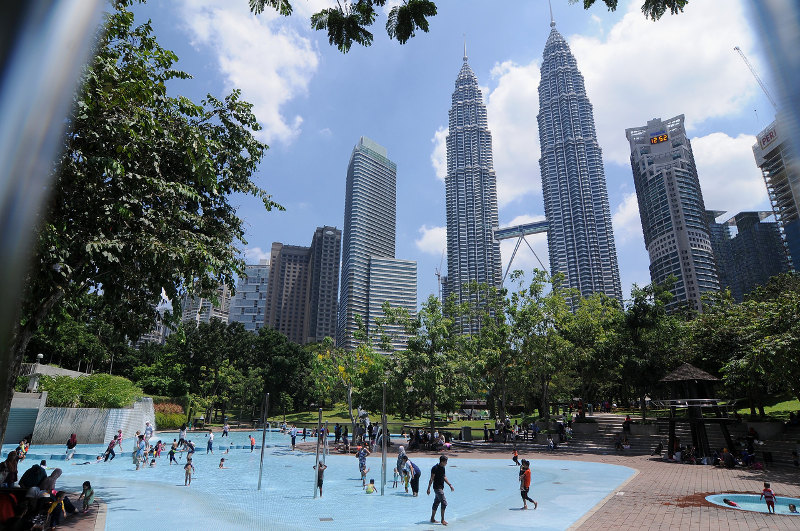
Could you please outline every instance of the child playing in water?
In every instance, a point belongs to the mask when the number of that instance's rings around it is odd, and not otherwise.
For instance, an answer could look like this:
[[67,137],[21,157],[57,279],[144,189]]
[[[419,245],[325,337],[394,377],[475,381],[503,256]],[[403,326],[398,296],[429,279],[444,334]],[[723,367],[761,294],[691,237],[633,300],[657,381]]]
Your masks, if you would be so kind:
[[732,501],[729,499],[726,498],[722,500],[725,504],[734,507],[739,507],[737,503]]
[[520,466],[519,458],[518,457],[519,455],[516,449],[513,450],[512,461],[516,464],[514,465]]
[[370,483],[367,485],[365,490],[366,494],[371,494],[375,492],[376,490],[375,481],[374,479],[370,479]]
[[776,496],[774,492],[770,487],[770,483],[764,482],[764,488],[761,494],[760,499],[763,497],[766,503],[768,510],[768,512],[774,514],[775,512],[775,504]]
[[252,453],[254,449],[255,443],[255,438],[251,435],[249,435],[250,445],[250,452]]
[[192,473],[196,470],[192,463],[192,459],[189,457],[187,457],[187,461],[184,467],[185,473],[185,486],[190,486],[192,478]]
[[320,462],[319,461],[318,465],[313,467],[313,468],[317,469],[317,485],[319,492],[320,497],[322,497],[322,492],[324,472],[327,467],[324,463]]
[[225,458],[221,458],[218,469],[226,469],[228,468],[224,466],[225,464]]
[[85,481],[83,484],[83,488],[82,492],[78,498],[79,501],[83,498],[82,512],[86,513],[94,500],[94,492],[89,481]]
[[397,468],[394,468],[393,473],[393,488],[397,488],[398,486],[398,476],[399,476]]
[[798,513],[797,509],[795,505],[796,504],[788,504],[788,508],[790,513]]

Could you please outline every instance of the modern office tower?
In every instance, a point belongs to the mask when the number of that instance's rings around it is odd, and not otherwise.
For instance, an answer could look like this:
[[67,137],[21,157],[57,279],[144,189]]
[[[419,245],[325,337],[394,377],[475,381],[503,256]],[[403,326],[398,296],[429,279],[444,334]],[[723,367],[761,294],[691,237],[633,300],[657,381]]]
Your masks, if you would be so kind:
[[270,266],[265,307],[265,325],[285,335],[291,341],[298,344],[304,344],[308,335],[309,313],[309,292],[311,261],[310,247],[287,245],[275,241],[271,248]]
[[[740,303],[745,296],[759,286],[765,285],[771,277],[789,270],[789,264],[777,222],[768,222],[762,221],[774,215],[770,211],[757,211],[755,212],[742,212],[722,223],[716,223],[712,217],[710,226],[712,233],[711,241],[720,275],[720,284],[722,288],[729,288],[735,300]],[[736,228],[736,234],[731,236],[731,228]],[[711,216],[722,213],[712,212]]]
[[227,286],[223,285],[218,288],[216,298],[216,302],[209,298],[184,296],[182,300],[182,322],[209,323],[212,318],[219,319],[227,323],[229,316],[229,312],[231,300],[230,290]]
[[[502,277],[499,241],[494,238],[494,230],[499,227],[495,172],[493,166],[491,133],[488,128],[487,113],[477,79],[469,65],[465,50],[462,67],[456,79],[449,116],[449,130],[446,140],[447,158],[446,195],[447,247],[447,284],[443,291],[449,294],[455,294],[459,302],[472,298],[467,287],[474,282],[496,286],[501,285]],[[463,323],[464,332],[477,332],[480,322]]]
[[800,160],[793,156],[790,150],[789,128],[785,125],[783,116],[778,115],[775,121],[757,135],[758,141],[753,147],[755,160],[762,173],[776,219],[781,229],[787,250],[795,269],[799,269],[800,253]]
[[311,273],[309,311],[309,325],[307,343],[321,342],[326,337],[336,338],[338,302],[339,271],[342,231],[334,227],[326,226],[316,228],[311,245]]
[[555,22],[551,19],[551,31],[544,48],[540,83],[538,88],[540,109],[537,117],[541,148],[540,168],[542,177],[545,214],[548,224],[548,244],[551,274],[561,273],[565,274],[565,287],[577,289],[582,296],[600,292],[621,301],[622,297],[617,258],[601,150],[597,141],[592,106],[587,96],[583,78],[567,43],[555,27]]
[[662,283],[672,276],[677,279],[672,291],[676,298],[668,306],[673,309],[686,304],[694,311],[702,311],[701,294],[720,289],[711,242],[711,236],[691,146],[684,127],[684,116],[680,115],[667,120],[653,119],[643,127],[625,129],[631,151],[631,163],[646,247],[650,258],[650,275],[653,282]]
[[[341,277],[337,335],[337,345],[348,350],[354,349],[357,345],[353,335],[357,328],[356,316],[360,316],[369,334],[373,332],[376,315],[376,310],[369,311],[371,307],[381,307],[379,288],[387,284],[383,281],[377,282],[378,274],[388,274],[384,270],[390,268],[387,261],[376,261],[376,267],[380,263],[380,271],[371,272],[370,262],[379,258],[395,259],[396,195],[396,164],[390,160],[386,149],[368,138],[362,137],[353,150],[348,167],[346,188]],[[404,270],[408,268],[403,261],[396,261],[396,278],[404,278]],[[373,293],[370,284],[371,273],[376,280],[372,283]],[[412,289],[416,291],[416,280]],[[416,305],[416,292],[414,299]]]
[[232,300],[229,315],[229,323],[238,322],[243,324],[246,330],[256,333],[265,323],[265,308],[267,293],[267,287],[270,265],[268,259],[261,259],[258,264],[245,265],[244,275],[237,283],[236,292]]
[[[417,265],[415,261],[403,260],[392,258],[372,256],[369,260],[369,287],[368,312],[366,321],[371,326],[384,315],[383,306],[386,301],[393,307],[400,307],[405,309],[412,315],[416,314],[417,294]],[[394,350],[403,350],[407,348],[407,336],[404,329],[399,326],[384,326],[384,332],[392,338],[392,345]]]

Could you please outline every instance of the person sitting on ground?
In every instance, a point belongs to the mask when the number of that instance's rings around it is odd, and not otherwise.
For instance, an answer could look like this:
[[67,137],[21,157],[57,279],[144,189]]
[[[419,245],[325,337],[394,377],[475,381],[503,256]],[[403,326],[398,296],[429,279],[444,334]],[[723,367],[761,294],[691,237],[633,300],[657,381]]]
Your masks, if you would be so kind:
[[154,458],[152,458],[149,465],[151,467],[156,467],[157,463],[156,459]]
[[722,459],[722,463],[725,468],[734,468],[736,465],[735,457],[733,455],[726,447],[723,451]]
[[659,442],[656,446],[651,454],[651,456],[657,455],[660,457],[663,451],[663,443]]
[[734,507],[739,507],[739,505],[735,502],[731,501],[730,499],[724,498],[723,501],[725,504]]
[[371,478],[369,484],[366,485],[365,492],[367,494],[371,494],[375,492],[376,491],[375,480]]
[[796,504],[788,504],[788,509],[790,513],[798,513],[797,509],[795,505]]
[[82,512],[86,513],[91,505],[94,501],[94,492],[89,481],[85,481],[82,485],[83,489],[78,499],[79,500],[83,499]]
[[57,479],[61,476],[62,472],[61,468],[55,468],[50,475],[43,480],[41,482],[38,486],[41,491],[47,493],[48,495],[54,492]]
[[46,526],[55,527],[61,524],[62,518],[66,518],[66,511],[64,503],[65,493],[61,490],[57,495],[48,508],[48,517]]
[[37,486],[48,476],[43,466],[46,466],[46,461],[43,460],[40,464],[35,464],[23,474],[19,481],[19,486],[26,489],[32,487]]
[[622,442],[622,449],[625,450],[630,449],[631,447],[629,440],[628,442],[627,436],[624,436]]
[[548,434],[547,439],[548,450],[555,450],[557,447],[556,443],[553,440],[550,434]]
[[225,458],[221,458],[218,469],[226,469],[229,468],[225,466]]

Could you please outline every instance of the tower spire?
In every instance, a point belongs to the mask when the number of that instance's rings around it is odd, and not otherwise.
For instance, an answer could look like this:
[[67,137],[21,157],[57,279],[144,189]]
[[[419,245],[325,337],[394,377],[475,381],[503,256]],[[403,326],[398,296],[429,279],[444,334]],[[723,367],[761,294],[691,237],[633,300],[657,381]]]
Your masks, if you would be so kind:
[[552,5],[551,0],[548,0],[549,7],[550,11],[551,20],[550,25],[551,27],[555,27],[556,23],[555,23],[552,9]]
[[464,35],[464,50],[463,59],[465,63],[468,60],[466,44],[466,39]]

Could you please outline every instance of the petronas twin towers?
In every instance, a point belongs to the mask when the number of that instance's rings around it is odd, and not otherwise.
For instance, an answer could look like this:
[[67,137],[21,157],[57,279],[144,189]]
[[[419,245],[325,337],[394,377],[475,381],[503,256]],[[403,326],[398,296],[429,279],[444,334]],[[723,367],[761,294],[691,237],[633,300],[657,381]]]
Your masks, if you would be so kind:
[[[583,296],[599,292],[621,300],[621,288],[601,151],[596,136],[592,107],[586,94],[583,78],[568,45],[551,20],[551,31],[544,49],[539,96],[540,111],[538,116],[541,150],[540,165],[546,218],[548,222],[548,244],[551,274],[564,273],[566,287],[574,288]],[[463,65],[456,80],[449,117],[449,133],[447,137],[447,160],[446,193],[448,273],[444,286],[444,295],[455,294],[460,301],[470,298],[467,287],[472,282],[499,286],[502,280],[499,244],[494,232],[499,228],[495,173],[492,160],[492,140],[488,125],[486,109],[476,77],[469,66],[465,52]],[[464,328],[476,329],[478,324],[474,323]]]

